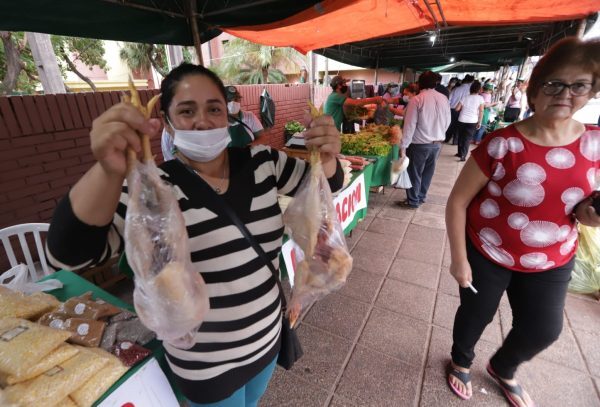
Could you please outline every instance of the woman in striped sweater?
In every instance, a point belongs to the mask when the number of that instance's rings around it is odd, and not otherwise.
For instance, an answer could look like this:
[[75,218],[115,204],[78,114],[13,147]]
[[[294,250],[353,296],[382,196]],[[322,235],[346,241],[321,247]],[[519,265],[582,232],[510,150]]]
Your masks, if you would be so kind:
[[[174,137],[177,159],[191,167],[198,176],[196,180],[174,176],[172,160],[159,166],[163,179],[172,186],[185,220],[189,239],[191,261],[206,283],[210,299],[210,310],[195,336],[195,346],[183,351],[164,342],[168,361],[181,389],[192,405],[239,406],[255,406],[265,390],[273,372],[280,345],[281,316],[279,290],[273,275],[230,219],[218,216],[212,202],[189,198],[184,192],[194,188],[203,180],[232,207],[277,268],[284,228],[276,194],[293,195],[308,172],[307,163],[265,146],[226,148],[229,142],[225,89],[217,76],[202,66],[183,64],[172,71],[161,83],[161,104],[164,126]],[[77,183],[57,207],[48,235],[49,260],[56,267],[74,270],[100,263],[124,251],[123,230],[128,198],[126,184],[126,149],[129,145],[139,152],[141,147],[137,131],[157,136],[161,122],[156,119],[147,120],[131,105],[121,103],[112,107],[94,121],[90,135],[92,151],[97,162]],[[306,134],[307,145],[317,147],[321,153],[323,168],[333,191],[342,187],[343,173],[335,156],[340,150],[340,137],[330,116],[324,116],[314,120]]]

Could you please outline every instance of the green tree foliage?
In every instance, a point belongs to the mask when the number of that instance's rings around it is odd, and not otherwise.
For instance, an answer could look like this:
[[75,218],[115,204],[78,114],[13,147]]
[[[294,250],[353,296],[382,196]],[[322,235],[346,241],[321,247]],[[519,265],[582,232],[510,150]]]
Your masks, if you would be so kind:
[[305,60],[304,56],[291,48],[283,48],[270,46],[266,46],[254,43],[241,39],[235,38],[224,45],[224,55],[214,68],[221,78],[230,83],[245,84],[278,83],[285,83],[287,79],[284,74],[279,68],[284,68],[299,69],[300,64]]
[[137,43],[124,43],[120,53],[121,60],[124,61],[131,70],[149,72],[152,66],[161,76],[165,77],[169,73],[166,55],[166,48],[164,45],[160,45]]
[[[25,32],[0,32],[0,89],[0,95],[19,93],[34,93],[39,81],[34,60],[27,42]],[[89,84],[95,91],[95,87],[90,79],[77,70],[75,63],[78,60],[91,69],[94,66],[99,66],[103,71],[107,69],[104,57],[104,46],[102,40],[59,36],[51,36],[53,47],[60,67],[64,75],[68,71],[72,71]],[[11,75],[14,71],[18,74],[16,82],[11,80]]]

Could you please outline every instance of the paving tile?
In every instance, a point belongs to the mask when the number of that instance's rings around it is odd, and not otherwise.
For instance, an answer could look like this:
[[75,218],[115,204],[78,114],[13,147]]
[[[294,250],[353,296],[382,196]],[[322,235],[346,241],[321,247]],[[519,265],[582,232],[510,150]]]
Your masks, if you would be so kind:
[[383,308],[427,322],[431,320],[435,297],[435,292],[419,286],[395,280],[386,279],[377,299],[375,303],[377,306]]
[[324,388],[331,388],[334,384],[339,373],[351,349],[352,343],[313,327],[303,323],[298,329],[298,335],[304,351],[304,355],[295,364],[291,372],[307,380]]
[[529,363],[524,364],[519,370],[516,377],[537,404],[541,406],[600,406],[600,401],[591,378],[585,374],[558,364],[552,363],[539,358],[535,358]]
[[333,293],[316,302],[305,318],[304,322],[322,329],[326,331],[350,340],[354,340],[363,322],[368,311],[369,305],[335,293]]
[[265,394],[260,402],[260,407],[299,406],[323,406],[328,397],[327,391],[279,367],[277,367]]
[[405,240],[411,240],[430,243],[432,244],[432,249],[439,247],[441,248],[444,244],[446,239],[446,232],[437,228],[433,228],[411,223],[408,227],[406,233],[404,237]]
[[413,406],[417,400],[419,389],[418,390],[419,374],[415,375],[414,368],[400,361],[368,349],[359,345],[354,352],[335,392],[361,406],[391,406],[396,407]]
[[444,252],[442,260],[442,266],[445,267],[449,268],[451,264],[451,251],[449,241],[447,241],[444,247]]
[[440,194],[432,193],[430,190],[427,195],[426,202],[428,204],[444,205],[445,206],[447,204],[448,196],[447,194]]
[[412,223],[424,226],[445,230],[446,226],[444,217],[442,217],[430,214],[417,211],[414,217],[411,222]]
[[401,238],[405,233],[409,223],[398,220],[392,219],[375,218],[368,228],[368,231],[381,234],[397,236]]
[[402,237],[400,234],[384,234],[372,232],[367,230],[362,236],[356,247],[358,249],[372,251],[377,253],[382,252],[388,254],[394,255],[400,244]]
[[335,394],[330,404],[329,403],[329,407],[357,407],[357,405],[345,398],[339,395]]
[[406,259],[396,259],[392,264],[388,276],[388,278],[394,279],[418,285],[435,290],[438,284],[439,270],[439,266],[415,261]]
[[473,394],[472,398],[467,402],[461,399],[452,392],[447,383],[446,376],[439,373],[444,373],[433,369],[426,369],[424,382],[421,392],[421,398],[419,404],[422,407],[436,407],[440,406],[449,407],[464,407],[468,404],[469,405],[480,407],[505,407],[507,404],[504,398],[497,394],[489,391],[486,387],[479,385],[485,381],[474,373],[472,377]]
[[[435,374],[445,378],[448,364],[451,361],[452,331],[434,326],[432,332],[427,359],[426,369],[431,371]],[[498,345],[486,341],[482,339],[476,344],[475,351],[476,356],[471,367],[472,379],[472,384],[474,392],[480,392],[483,387],[489,394],[493,394],[502,398],[502,394],[495,383],[490,378],[486,371],[486,367],[489,360],[495,352]]]
[[577,331],[600,332],[600,303],[596,302],[596,303],[571,296],[567,296],[566,307],[566,312],[572,327]]
[[386,310],[375,307],[372,312],[366,325],[361,335],[360,344],[368,348],[376,350],[396,358],[415,367],[420,368],[424,360],[425,354],[425,347],[428,337],[429,325],[424,322]]
[[440,274],[439,288],[439,292],[457,297],[459,296],[459,287],[457,282],[454,278],[450,273],[448,268],[442,267]]
[[372,221],[375,217],[376,216],[370,213],[368,215],[359,222],[358,221],[356,228],[354,229],[358,229],[367,230],[368,227]]
[[432,250],[430,244],[426,242],[421,242],[404,239],[395,258],[400,258],[413,260],[430,264],[439,265],[441,261],[442,254],[441,250]]
[[352,249],[351,254],[353,258],[353,268],[358,268],[367,272],[382,275],[386,274],[394,258],[394,252],[381,252],[368,249],[360,248],[357,245]]
[[580,345],[583,356],[587,363],[590,373],[600,379],[600,354],[599,350],[600,338],[600,332],[593,333],[577,330],[574,333]]
[[[571,329],[565,321],[560,337],[548,348],[536,356],[551,362],[587,373],[587,369],[583,360],[573,333]],[[596,366],[598,368],[597,373],[600,377],[600,356],[598,353],[600,337],[596,336],[592,347],[588,348],[590,352],[582,351],[585,356],[597,357]]]
[[346,242],[347,245],[349,250],[352,250],[358,242],[366,230],[362,229],[355,228],[352,232],[351,235],[345,236]]
[[426,213],[440,217],[445,217],[445,206],[431,203],[423,203],[419,208],[417,211],[418,212]]
[[387,205],[381,212],[377,214],[377,217],[384,218],[388,218],[400,220],[408,222],[413,218],[416,212],[415,210],[400,207],[394,203],[396,202],[391,200]]
[[[451,330],[453,327],[456,311],[460,303],[460,298],[442,293],[438,293],[433,322],[434,324]],[[492,343],[500,344],[502,340],[499,317],[497,313],[493,321],[487,326],[482,335],[481,338]]]
[[341,295],[346,296],[367,303],[372,303],[376,296],[380,285],[385,276],[367,272],[355,267],[354,266],[344,286],[337,292]]

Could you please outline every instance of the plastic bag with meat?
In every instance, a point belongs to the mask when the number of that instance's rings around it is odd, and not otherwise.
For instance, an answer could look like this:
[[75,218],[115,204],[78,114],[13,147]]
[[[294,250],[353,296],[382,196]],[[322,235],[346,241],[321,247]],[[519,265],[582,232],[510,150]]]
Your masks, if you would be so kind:
[[[284,215],[284,222],[287,232],[297,245],[299,249],[295,249],[298,262],[295,272],[291,299],[288,305],[288,312],[291,326],[294,327],[303,310],[311,303],[338,289],[344,284],[352,266],[352,258],[349,253],[342,228],[332,202],[332,194],[326,177],[323,171],[318,151],[312,151],[310,157],[310,172],[302,182],[292,202],[288,207]],[[322,114],[322,110],[318,111],[311,104],[311,113],[314,118]]]
[[[127,181],[129,196],[128,206],[125,223],[125,247],[128,261],[135,275],[134,305],[139,318],[145,326],[156,333],[158,338],[180,348],[188,348],[194,345],[193,334],[200,325],[209,307],[208,296],[206,286],[201,276],[191,265],[186,228],[184,219],[172,190],[160,177],[152,156],[148,136],[142,136],[144,161],[139,163],[133,150],[128,151],[128,169]],[[149,118],[154,99],[149,102],[147,107],[140,106],[139,97],[132,83],[129,83],[132,95],[130,102]]]

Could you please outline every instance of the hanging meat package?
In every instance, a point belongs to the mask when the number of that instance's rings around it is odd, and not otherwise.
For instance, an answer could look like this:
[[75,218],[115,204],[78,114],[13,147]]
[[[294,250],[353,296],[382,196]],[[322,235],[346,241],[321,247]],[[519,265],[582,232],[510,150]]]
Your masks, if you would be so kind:
[[[125,222],[125,248],[128,261],[135,274],[134,305],[141,322],[149,329],[155,332],[158,338],[165,341],[178,348],[187,349],[194,345],[194,333],[201,324],[209,306],[207,289],[201,275],[192,267],[185,222],[177,201],[170,186],[161,179],[153,158],[148,137],[143,134],[142,138],[143,154],[143,162],[139,162],[134,151],[128,149],[128,168],[127,183],[129,198]],[[130,82],[131,98],[124,96],[124,101],[132,104],[149,118],[157,96],[148,103],[147,107],[141,106],[136,90]]]
[[[288,305],[287,313],[292,327],[296,325],[302,313],[310,304],[343,286],[352,267],[352,258],[347,247],[343,230],[332,202],[332,194],[321,164],[319,151],[313,150],[310,155],[310,172],[302,182],[293,200],[285,211],[283,218],[287,233],[296,242],[295,254],[297,261],[291,298]],[[312,119],[322,115],[322,110],[317,110],[310,102]]]

